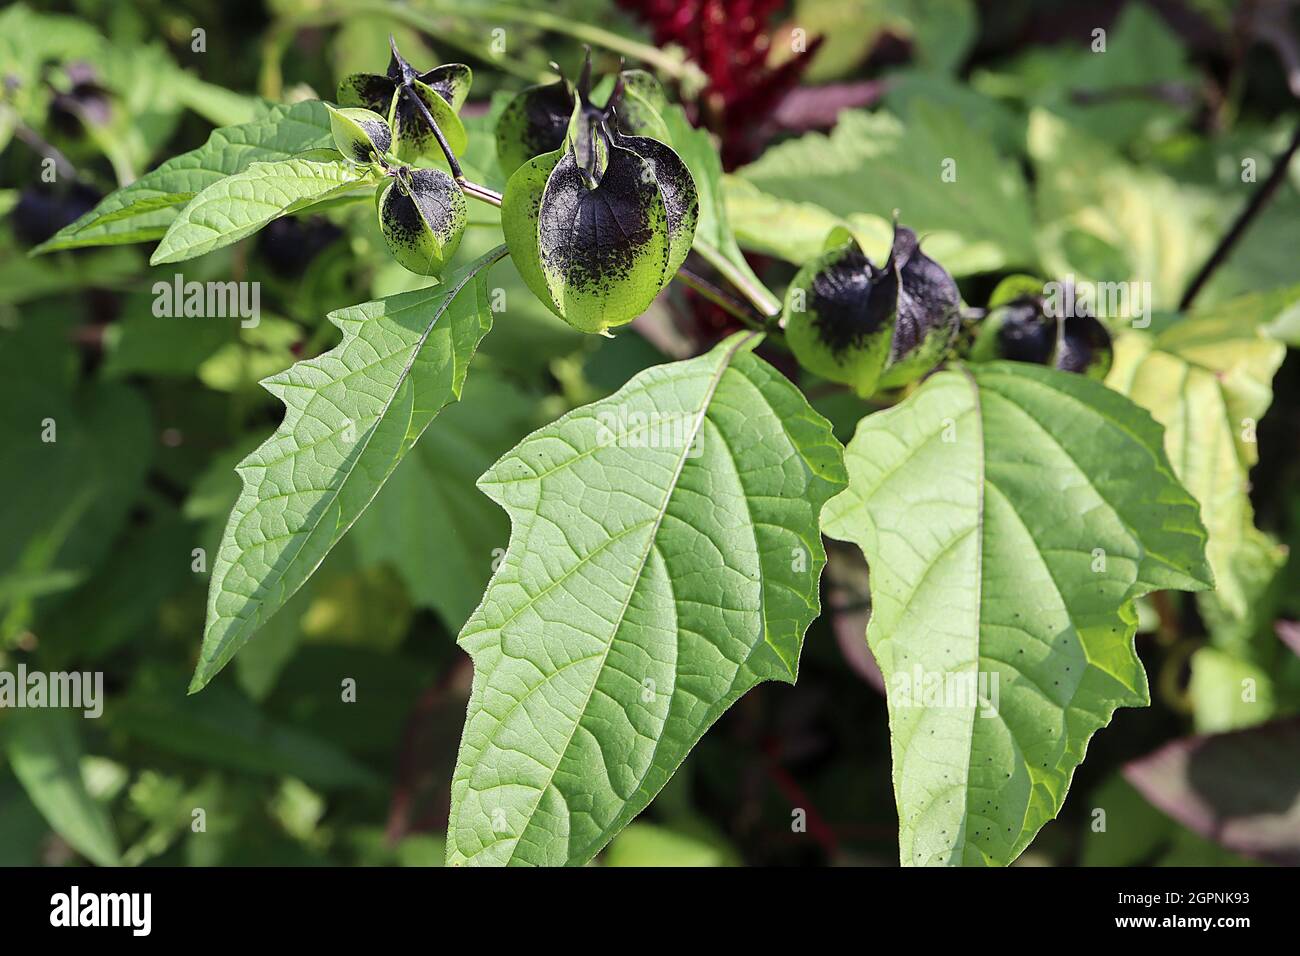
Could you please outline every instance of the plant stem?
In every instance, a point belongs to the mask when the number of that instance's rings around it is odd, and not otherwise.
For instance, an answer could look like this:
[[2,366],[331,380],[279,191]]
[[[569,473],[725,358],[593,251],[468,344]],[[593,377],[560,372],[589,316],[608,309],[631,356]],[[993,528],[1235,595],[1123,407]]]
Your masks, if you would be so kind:
[[767,332],[771,318],[753,313],[745,303],[735,299],[693,271],[684,266],[678,270],[675,278],[710,302],[717,306],[752,329]]
[[691,247],[740,293],[767,320],[775,319],[781,314],[782,308],[780,303],[771,292],[759,282],[747,275],[718,250],[707,243],[697,240]]
[[1255,218],[1276,192],[1286,175],[1291,160],[1300,148],[1300,125],[1295,131],[1288,146],[1275,161],[1267,179],[1251,196],[1249,201],[1190,284],[1182,297],[1179,306],[1180,311],[1188,311],[1198,294],[1217,268],[1228,258],[1233,248]]
[[463,172],[455,155],[440,128],[426,105],[411,86],[401,85],[401,92],[418,110],[432,131],[447,162],[453,177],[458,182],[464,178]]
[[426,105],[410,86],[401,86],[402,92],[417,108],[432,131],[444,155],[454,179],[466,195],[500,208],[503,196],[495,191],[467,179],[455,155],[440,128]]
[[[613,51],[646,64],[696,90],[707,84],[707,78],[696,65],[668,54],[656,47],[629,39],[609,30],[544,11],[497,3],[477,4],[467,10],[463,0],[419,0],[419,7],[433,12],[459,16],[481,21],[492,20],[520,24],[563,35]],[[391,9],[389,4],[357,3],[352,9],[376,8]]]
[[499,208],[501,207],[503,198],[501,194],[485,186],[473,182],[461,176],[457,181],[462,190],[467,196]]

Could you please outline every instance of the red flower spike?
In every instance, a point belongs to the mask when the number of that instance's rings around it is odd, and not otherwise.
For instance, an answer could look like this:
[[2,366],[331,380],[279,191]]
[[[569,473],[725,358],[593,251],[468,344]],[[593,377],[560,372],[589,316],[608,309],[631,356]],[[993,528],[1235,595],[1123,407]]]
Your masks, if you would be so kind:
[[755,157],[763,145],[763,131],[783,98],[798,82],[821,41],[819,36],[804,50],[774,69],[767,65],[772,41],[769,20],[785,5],[783,0],[619,0],[619,4],[649,24],[656,45],[677,44],[710,78],[701,98],[701,120],[721,137],[723,166],[729,170]]

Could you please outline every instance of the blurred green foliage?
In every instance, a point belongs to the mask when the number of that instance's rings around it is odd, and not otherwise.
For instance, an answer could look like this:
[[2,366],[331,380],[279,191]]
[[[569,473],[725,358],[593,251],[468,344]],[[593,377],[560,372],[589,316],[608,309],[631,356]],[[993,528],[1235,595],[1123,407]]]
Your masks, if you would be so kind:
[[[0,711],[0,864],[439,864],[451,774],[468,692],[469,662],[453,644],[507,542],[506,518],[472,483],[527,432],[614,390],[639,369],[701,350],[725,332],[716,315],[677,289],[616,339],[578,335],[534,300],[508,262],[492,274],[508,305],[475,361],[465,401],[447,410],[315,575],[207,691],[184,695],[203,628],[206,571],[240,485],[232,467],[274,428],[282,409],[256,382],[337,342],[327,311],[431,283],[391,262],[367,203],[277,222],[261,235],[186,265],[186,278],[261,282],[261,323],[154,317],[152,285],[175,275],[135,245],[28,256],[28,251],[110,191],[206,140],[212,128],[255,120],[273,103],[330,97],[341,75],[384,68],[390,31],[417,63],[464,58],[475,69],[466,171],[500,189],[490,129],[504,92],[579,54],[578,40],[512,24],[506,58],[493,53],[485,23],[433,3],[426,23],[338,0],[72,2],[7,6],[0,29],[0,669],[102,671],[107,702],[97,721],[56,710]],[[1249,194],[1298,121],[1282,70],[1226,56],[1234,12],[1219,2],[1186,3],[1222,48],[1177,33],[1151,6],[1130,2],[1107,26],[1105,58],[1090,51],[1091,30],[1061,4],[798,0],[773,23],[773,37],[828,32],[806,81],[882,84],[879,104],[842,114],[830,134],[787,123],[761,158],[727,178],[725,199],[739,237],[773,286],[782,285],[835,224],[848,224],[876,257],[896,208],[978,304],[1007,272],[1152,282],[1156,309],[1168,312]],[[1273,633],[1275,621],[1300,617],[1300,362],[1293,282],[1300,237],[1300,163],[1197,301],[1209,316],[1244,293],[1278,293],[1258,315],[1276,358],[1254,380],[1225,364],[1194,400],[1228,409],[1215,434],[1230,442],[1244,401],[1258,410],[1258,446],[1221,460],[1241,521],[1222,561],[1241,582],[1232,608],[1169,595],[1148,606],[1139,649],[1153,680],[1153,708],[1121,712],[1093,744],[1063,814],[1028,849],[1026,863],[1238,865],[1247,861],[1181,827],[1120,777],[1126,763],[1188,733],[1244,730],[1300,711],[1300,661]],[[644,818],[617,837],[602,859],[607,865],[894,862],[896,838],[884,700],[842,651],[831,612],[810,631],[799,686],[756,688],[708,736]],[[649,33],[624,8],[593,0],[529,4],[645,42]],[[866,407],[805,377],[804,385],[845,440]],[[457,261],[468,262],[501,241],[499,226],[472,218]],[[834,549],[829,588],[862,575],[847,549]],[[935,189],[935,169],[955,159],[959,192]],[[1153,415],[1173,414],[1177,396],[1151,394]],[[1109,829],[1096,830],[1094,808],[1108,808]],[[1227,349],[1228,334],[1196,347]]]

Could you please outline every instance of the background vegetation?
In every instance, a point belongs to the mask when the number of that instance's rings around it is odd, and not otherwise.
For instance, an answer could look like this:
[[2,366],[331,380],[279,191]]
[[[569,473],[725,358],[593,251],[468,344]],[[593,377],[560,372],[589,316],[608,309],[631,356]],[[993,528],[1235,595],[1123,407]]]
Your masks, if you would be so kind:
[[[1159,594],[1144,604],[1138,648],[1152,681],[1152,708],[1122,711],[1094,740],[1063,811],[1022,857],[1023,864],[1243,864],[1300,860],[1300,625],[1300,457],[1299,297],[1300,162],[1265,185],[1299,123],[1300,63],[1291,3],[1200,0],[1097,4],[920,0],[426,2],[76,0],[6,7],[0,24],[0,669],[102,670],[108,699],[99,721],[60,711],[0,711],[0,864],[438,864],[471,669],[453,639],[478,602],[509,531],[504,514],[474,489],[474,479],[529,431],[614,390],[639,369],[702,351],[736,328],[723,311],[674,286],[649,313],[611,339],[577,334],[536,303],[507,264],[492,274],[510,304],[478,356],[465,401],[447,409],[319,572],[203,694],[184,696],[202,632],[207,575],[193,569],[195,547],[212,554],[240,485],[232,466],[272,431],[283,410],[256,382],[337,342],[327,311],[427,283],[390,261],[367,204],[276,222],[260,236],[188,264],[184,278],[261,282],[261,321],[154,318],[152,285],[175,275],[136,245],[28,257],[28,252],[109,192],[270,101],[330,97],[341,75],[385,69],[390,31],[417,64],[465,60],[476,72],[467,118],[474,164],[491,169],[494,96],[540,79],[552,58],[572,71],[588,41],[605,68],[624,55],[653,67],[722,146],[730,214],[755,267],[780,289],[838,222],[888,246],[888,220],[897,208],[976,305],[1010,272],[1150,282],[1156,310],[1171,313],[1252,195],[1270,196],[1200,289],[1195,304],[1207,339],[1135,367],[1126,390],[1181,433],[1185,455],[1213,463],[1196,495],[1214,496],[1230,519],[1212,561],[1232,572],[1228,597]],[[799,684],[756,687],[709,733],[644,817],[614,839],[602,864],[893,864],[898,856],[885,701],[862,636],[870,598],[859,552],[836,545],[824,585],[826,612],[808,634]],[[1171,762],[1142,759],[1191,734],[1242,731],[1203,763],[1199,792],[1231,826],[1186,829],[1193,802]],[[865,406],[849,392],[803,376],[802,385],[846,441]],[[495,225],[471,222],[459,258],[468,260],[501,241]],[[946,157],[964,180],[959,201],[936,183]],[[57,421],[57,443],[38,441],[44,419]],[[788,355],[765,354],[795,378]]]

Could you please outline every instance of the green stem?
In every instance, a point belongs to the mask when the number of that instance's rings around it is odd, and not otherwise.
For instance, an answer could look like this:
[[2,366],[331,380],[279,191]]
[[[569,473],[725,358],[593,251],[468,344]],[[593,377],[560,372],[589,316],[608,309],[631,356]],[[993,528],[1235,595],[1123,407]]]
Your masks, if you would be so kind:
[[680,267],[674,278],[752,329],[759,331],[766,330],[768,323],[763,316],[756,315],[743,303],[735,299],[686,267]]
[[696,239],[692,249],[704,259],[739,292],[744,296],[765,319],[774,319],[780,315],[782,310],[781,303],[761,282],[724,256],[719,250],[707,243]]
[[[545,11],[518,7],[500,3],[477,4],[467,10],[463,0],[419,0],[419,7],[440,13],[461,16],[480,21],[489,20],[520,24],[563,35],[610,50],[653,67],[662,73],[697,89],[705,85],[708,79],[696,65],[666,53],[656,47],[633,40],[609,30]],[[373,4],[381,8],[387,4]]]

